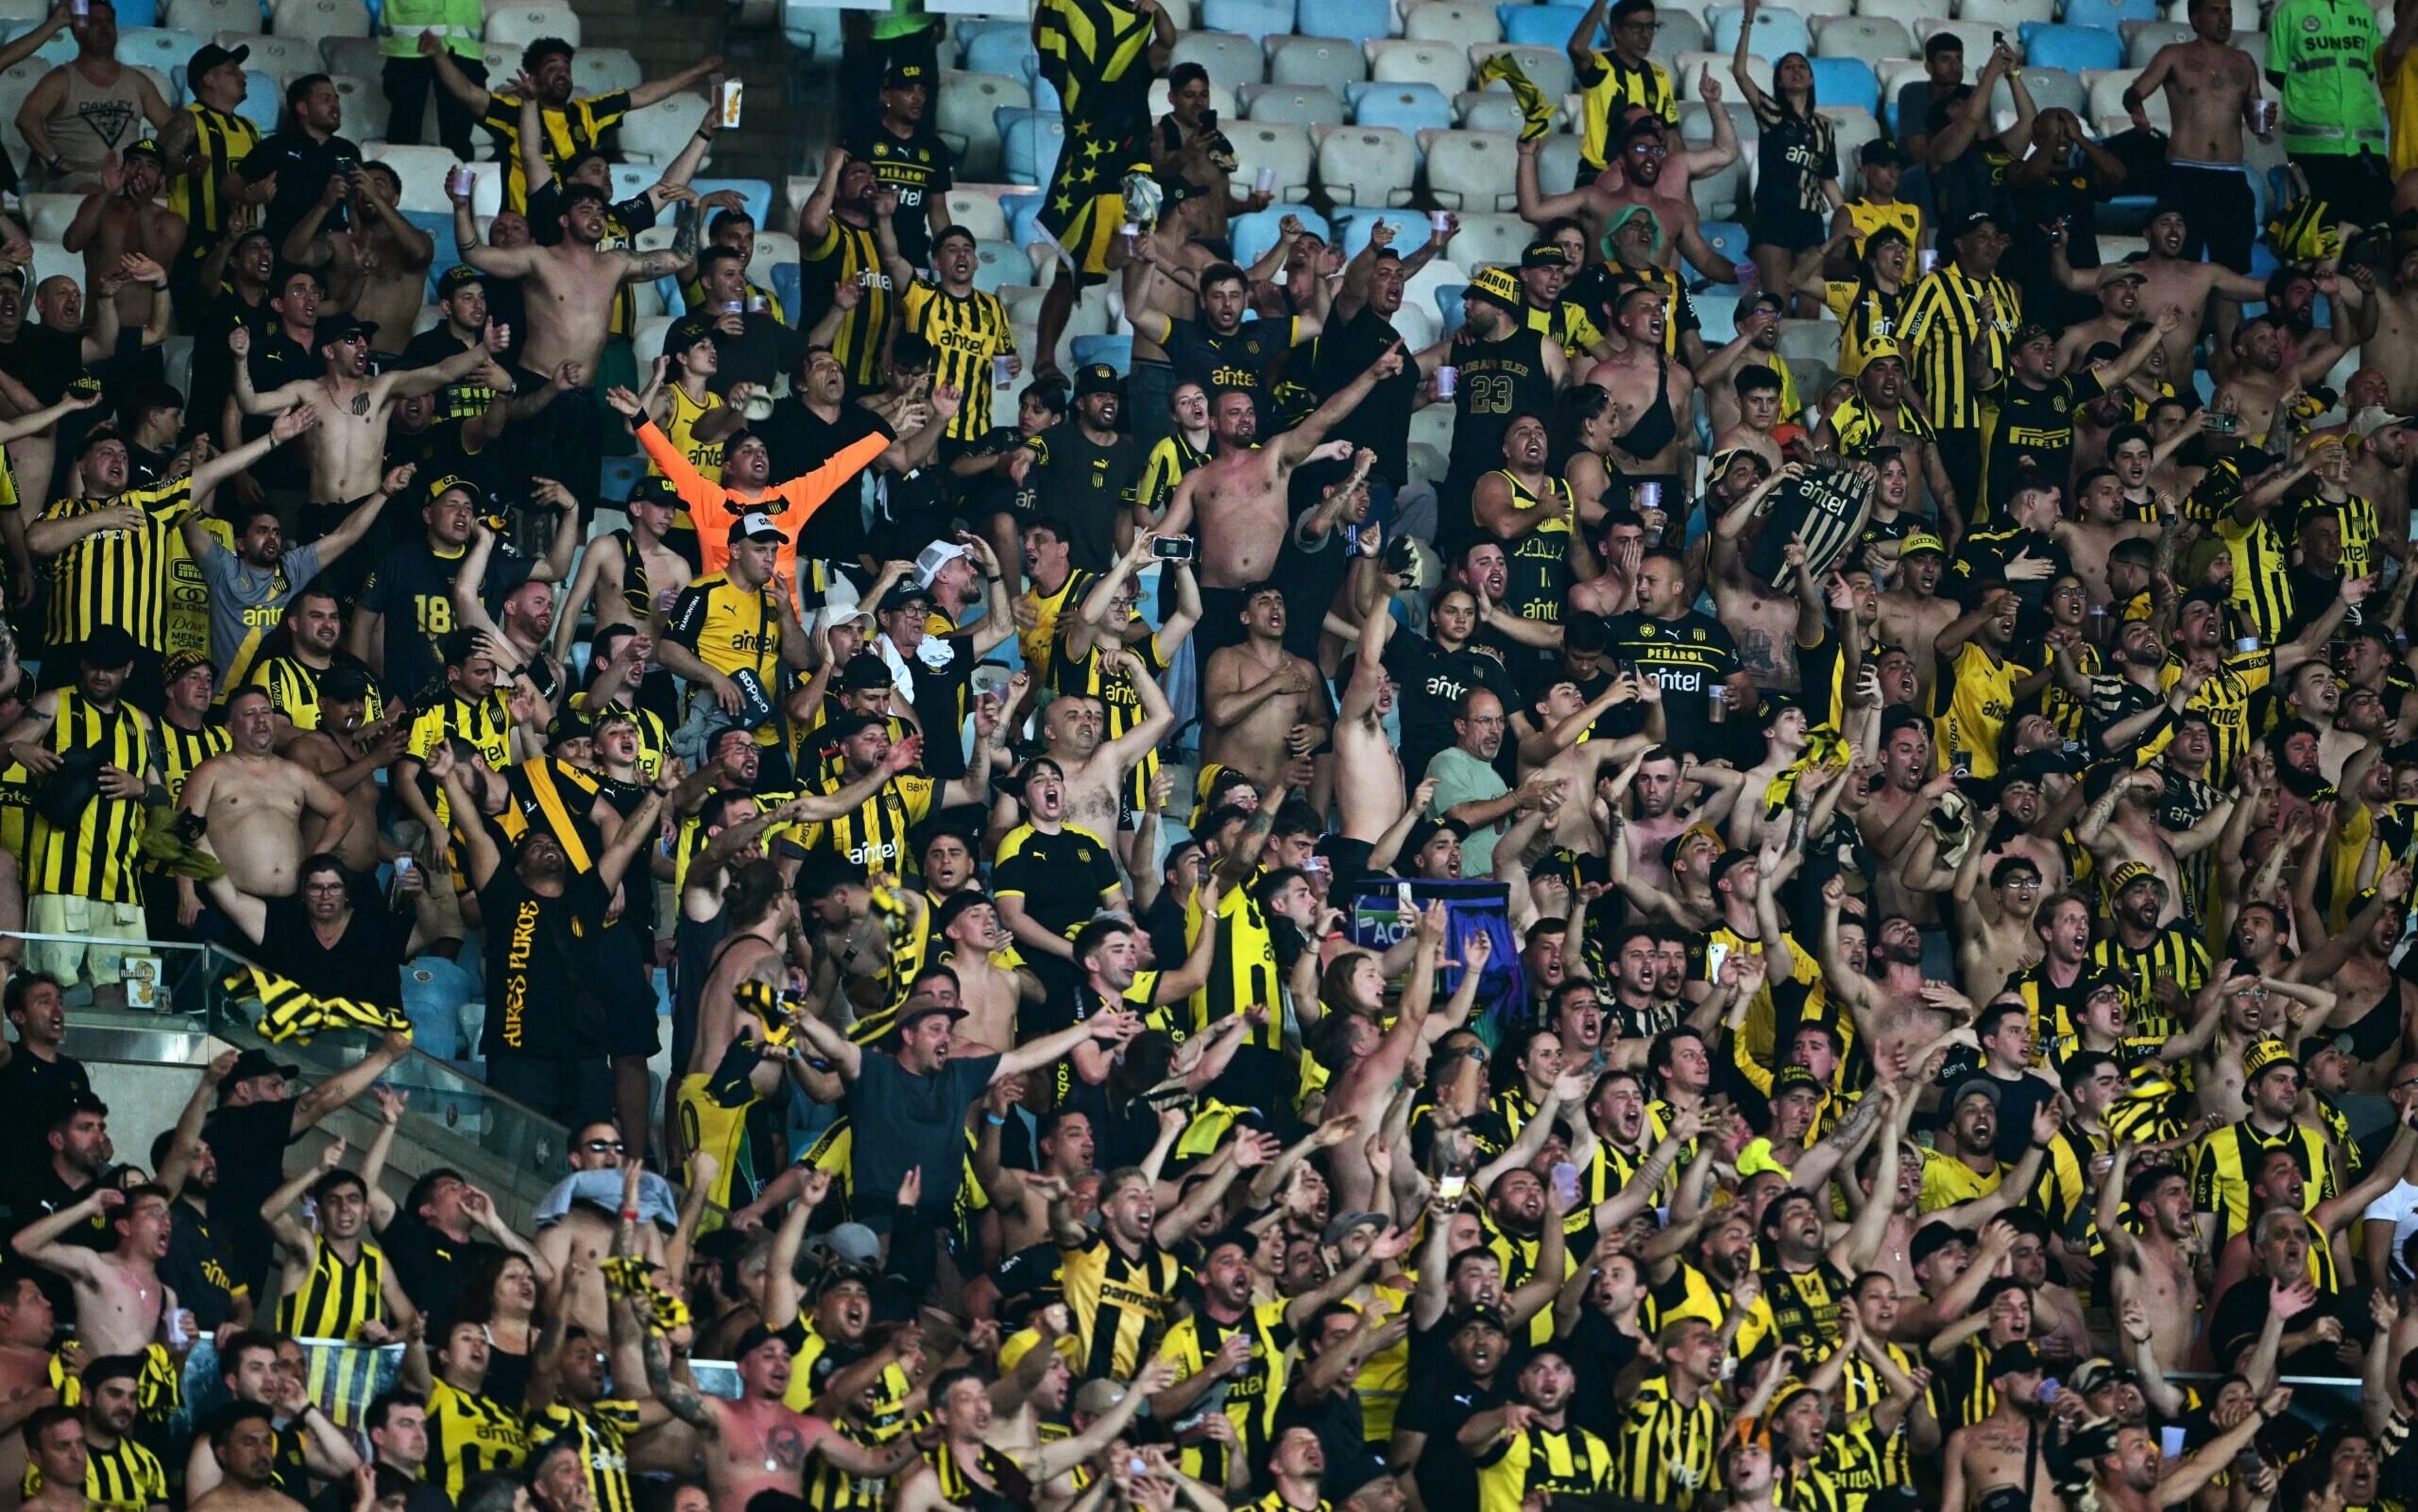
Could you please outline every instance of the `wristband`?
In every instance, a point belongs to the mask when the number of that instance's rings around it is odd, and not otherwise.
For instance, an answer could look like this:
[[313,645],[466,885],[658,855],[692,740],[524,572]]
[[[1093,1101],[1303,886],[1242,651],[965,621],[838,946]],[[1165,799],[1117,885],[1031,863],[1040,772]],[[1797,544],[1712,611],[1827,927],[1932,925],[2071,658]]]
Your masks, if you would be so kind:
[[624,1221],[635,1221],[640,1215],[639,1210],[632,1208],[624,1208],[619,1211],[620,1218]]
[[986,1113],[985,1117],[987,1123],[992,1126],[1004,1126],[1007,1121],[1005,1118]]

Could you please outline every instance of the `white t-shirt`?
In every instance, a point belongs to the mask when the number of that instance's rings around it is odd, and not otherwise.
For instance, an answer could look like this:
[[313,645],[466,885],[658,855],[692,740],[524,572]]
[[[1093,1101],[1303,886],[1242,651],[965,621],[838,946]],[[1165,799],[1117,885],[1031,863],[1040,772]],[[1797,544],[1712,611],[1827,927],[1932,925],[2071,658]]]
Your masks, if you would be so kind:
[[2391,1222],[2394,1226],[2390,1265],[2395,1277],[2406,1286],[2411,1279],[2411,1273],[2403,1258],[2405,1245],[2413,1232],[2418,1232],[2418,1184],[2404,1180],[2366,1208],[2362,1215],[2365,1221]]

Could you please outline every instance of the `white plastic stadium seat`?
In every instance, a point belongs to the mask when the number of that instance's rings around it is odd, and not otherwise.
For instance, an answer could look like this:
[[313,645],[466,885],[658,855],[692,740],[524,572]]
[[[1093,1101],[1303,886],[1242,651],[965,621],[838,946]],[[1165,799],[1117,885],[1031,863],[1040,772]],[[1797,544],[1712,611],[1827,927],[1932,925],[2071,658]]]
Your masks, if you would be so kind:
[[1449,98],[1468,86],[1471,77],[1471,65],[1464,50],[1446,44],[1433,44],[1397,39],[1378,39],[1367,44],[1372,82],[1431,84]]
[[330,81],[339,94],[344,134],[361,140],[386,137],[391,105],[379,80],[352,75],[330,75]]
[[[1753,159],[1742,155],[1741,159],[1711,174],[1691,180],[1690,187],[1691,196],[1702,218],[1711,220],[1736,220],[1750,193],[1750,177],[1748,164]],[[1857,170],[1854,160],[1842,152],[1842,167],[1851,174]]]
[[784,264],[797,262],[801,253],[794,234],[779,230],[759,228],[756,237],[754,252],[746,267],[746,277],[762,286],[771,287],[773,269]]
[[1006,241],[1010,238],[1007,219],[997,199],[988,194],[965,190],[951,190],[946,196],[947,210],[953,224],[964,227],[980,241]]
[[1261,42],[1271,37],[1292,34],[1295,29],[1294,0],[1202,0],[1201,16],[1203,26],[1213,31],[1239,33]]
[[1838,17],[1817,20],[1814,26],[1814,56],[1859,58],[1869,62],[1919,55],[1919,50],[1907,26],[1893,18],[1871,16]]
[[1367,58],[1358,45],[1338,38],[1308,37],[1270,38],[1267,42],[1269,79],[1272,84],[1324,86],[1340,92],[1345,85],[1366,80],[1368,69]]
[[625,154],[634,157],[644,156],[659,165],[670,163],[696,131],[707,105],[703,95],[681,91],[628,115],[620,125],[620,140]]
[[29,193],[23,197],[23,206],[29,234],[36,240],[61,241],[83,202],[83,196],[75,193]]
[[1346,127],[1329,130],[1319,144],[1318,165],[1319,179],[1335,204],[1385,207],[1409,205],[1417,167],[1417,151],[1409,137],[1400,131],[1379,128]]
[[1545,138],[1538,155],[1538,169],[1540,191],[1548,196],[1568,192],[1575,187],[1580,162],[1580,140],[1575,134],[1562,133]]
[[[1856,0],[1854,14],[1864,17],[1885,17],[1896,20],[1913,31],[1923,20],[1943,17],[1951,8],[1949,0]],[[1978,68],[1980,59],[1968,56],[1967,63]]]
[[[1457,124],[1464,130],[1519,133],[1525,126],[1524,115],[1516,99],[1508,91],[1490,89],[1485,91],[1464,91],[1454,99]],[[1556,104],[1554,111],[1554,129],[1558,130],[1566,116],[1563,108]]]
[[162,9],[162,24],[204,36],[225,30],[258,33],[267,23],[257,0],[171,0]]
[[277,35],[313,39],[329,36],[369,36],[372,27],[368,12],[361,0],[277,0],[272,15],[272,28]]
[[[2126,65],[2135,69],[2145,69],[2157,51],[2165,45],[2191,41],[2195,34],[2187,23],[2150,22],[2130,23],[2125,26],[2123,34],[2126,39]],[[2263,53],[2254,53],[2253,57],[2263,56]]]
[[450,212],[452,204],[446,191],[446,176],[457,164],[451,151],[440,146],[411,145],[379,145],[366,141],[363,147],[365,159],[383,162],[395,172],[403,186],[401,209],[439,213]]
[[[2126,115],[2122,98],[2124,91],[2140,76],[2137,69],[2089,70],[2081,76],[2092,117],[2121,116]],[[2171,130],[2170,114],[2162,91],[2144,102],[2144,114],[2162,130]]]
[[483,40],[521,47],[541,38],[556,37],[578,47],[581,30],[578,15],[567,6],[521,5],[490,13],[483,35]]
[[2025,24],[2048,24],[2055,21],[2056,0],[1958,0],[1956,13],[1960,19],[1977,21],[2011,32]]
[[[1471,48],[1470,60],[1473,69],[1495,54],[1508,54],[1528,79],[1550,99],[1559,100],[1574,88],[1573,69],[1567,53],[1559,49],[1538,47],[1494,45]],[[1498,81],[1486,85],[1491,89],[1509,90],[1508,81]]]
[[489,41],[481,43],[482,55],[491,80],[501,81],[508,80],[520,70],[523,50],[522,46]]
[[118,62],[157,68],[163,72],[174,67],[185,64],[203,44],[201,38],[180,30],[161,28],[130,28],[119,35],[115,55]]
[[1871,111],[1856,106],[1824,107],[1819,113],[1833,125],[1837,157],[1844,180],[1859,185],[1859,152],[1867,143],[1879,139],[1884,134],[1879,122]]
[[1205,69],[1213,84],[1234,90],[1246,84],[1262,82],[1265,64],[1260,42],[1251,38],[1236,33],[1191,32],[1179,35],[1172,53],[1171,63],[1196,62]]
[[995,122],[995,112],[1002,108],[1031,108],[1030,92],[1021,81],[1003,74],[959,72],[942,69],[934,99],[934,128],[958,155],[957,176],[971,182],[996,181],[1001,172],[1001,137]]
[[[1700,77],[1707,68],[1722,87],[1725,101],[1737,93],[1730,73],[1731,55],[1706,52],[1677,54],[1673,65],[1675,82],[1685,99],[1695,99]],[[1751,54],[1748,59],[1750,75],[1768,95],[1773,88],[1771,59]]]
[[1517,135],[1479,130],[1434,132],[1425,140],[1429,185],[1440,206],[1464,213],[1498,213],[1516,209]]
[[318,38],[319,69],[329,73],[347,73],[373,78],[381,77],[385,61],[375,38],[329,37]]
[[1321,86],[1274,84],[1247,87],[1239,93],[1246,119],[1307,126],[1342,125],[1348,114],[1339,91]]
[[1473,268],[1482,264],[1516,264],[1536,233],[1514,213],[1472,213],[1465,209],[1460,212],[1460,231],[1446,246],[1447,253],[1463,267]]
[[[230,31],[218,34],[215,38],[219,45],[231,49],[239,45],[251,49],[247,66],[280,77],[320,71],[360,72],[357,69],[324,69],[324,49],[308,39],[274,36],[250,35]],[[348,129],[345,134],[359,139],[360,134]],[[380,70],[377,66],[368,71],[373,77]]]
[[33,245],[34,257],[30,271],[36,289],[43,282],[54,276],[65,276],[82,285],[84,272],[84,259],[80,253],[69,252],[61,243],[37,240]]
[[643,82],[643,70],[634,55],[624,48],[582,48],[575,54],[573,61],[574,93],[582,96],[633,88]]
[[1503,34],[1492,6],[1459,0],[1414,0],[1402,8],[1403,38],[1412,41],[1444,43],[1464,48],[1499,42]]
[[1951,21],[1934,18],[1918,23],[1914,29],[1919,40],[1927,45],[1931,38],[1943,32],[1957,36],[1962,42],[1968,70],[1977,72],[1992,51],[1995,34],[2003,35],[2021,59],[2022,49],[2019,39],[2012,30],[1979,21]]
[[1236,150],[1238,167],[1232,177],[1242,185],[1252,186],[1261,169],[1272,170],[1276,176],[1275,197],[1282,202],[1306,198],[1312,181],[1314,152],[1308,129],[1299,126],[1258,121],[1226,123],[1222,128]]
[[649,368],[656,356],[660,355],[672,320],[668,316],[657,315],[640,319],[635,326],[633,337],[633,351],[638,368],[643,371]]
[[[1168,114],[1171,108],[1171,87],[1165,78],[1154,80],[1148,93],[1146,107],[1151,117],[1155,119]],[[1237,119],[1236,98],[1233,92],[1213,82],[1210,85],[1210,107],[1222,120]],[[1047,108],[1042,100],[1036,99],[1036,107]]]

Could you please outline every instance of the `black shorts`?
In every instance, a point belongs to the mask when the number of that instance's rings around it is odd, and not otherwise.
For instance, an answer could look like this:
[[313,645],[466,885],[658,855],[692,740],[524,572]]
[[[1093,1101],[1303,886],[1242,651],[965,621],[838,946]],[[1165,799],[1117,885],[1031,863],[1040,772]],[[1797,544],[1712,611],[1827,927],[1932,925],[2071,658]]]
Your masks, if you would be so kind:
[[1793,253],[1800,253],[1821,244],[1827,239],[1828,227],[1823,218],[1814,212],[1799,208],[1765,207],[1758,206],[1755,212],[1755,225],[1749,246],[1775,246]]

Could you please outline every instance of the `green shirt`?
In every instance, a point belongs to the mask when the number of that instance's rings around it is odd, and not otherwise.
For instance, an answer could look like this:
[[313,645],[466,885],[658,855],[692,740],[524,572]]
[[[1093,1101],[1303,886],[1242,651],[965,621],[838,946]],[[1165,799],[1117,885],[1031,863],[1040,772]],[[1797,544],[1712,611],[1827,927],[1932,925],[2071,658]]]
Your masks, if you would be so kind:
[[422,31],[435,30],[444,38],[447,50],[456,57],[479,61],[482,56],[479,38],[483,21],[481,0],[398,0],[383,8],[384,33],[378,38],[380,54],[391,58],[418,57],[418,39]]
[[2283,145],[2290,154],[2349,155],[2365,150],[2383,156],[2388,146],[2386,119],[2374,69],[2380,38],[2374,11],[2362,0],[2285,0],[2273,16],[2264,68],[2280,90]]
[[[1430,810],[1431,817],[1441,819],[1450,809],[1464,803],[1500,799],[1510,789],[1492,766],[1456,745],[1437,754],[1430,762],[1426,773],[1437,781]],[[1507,825],[1501,820],[1473,827],[1462,843],[1463,878],[1481,878],[1492,876],[1493,847]]]

